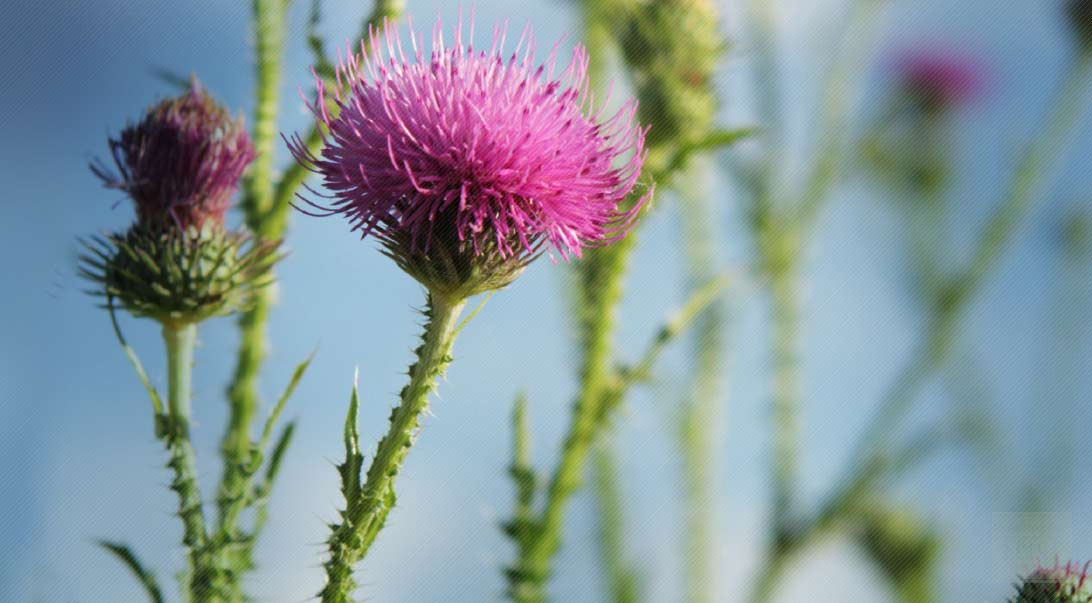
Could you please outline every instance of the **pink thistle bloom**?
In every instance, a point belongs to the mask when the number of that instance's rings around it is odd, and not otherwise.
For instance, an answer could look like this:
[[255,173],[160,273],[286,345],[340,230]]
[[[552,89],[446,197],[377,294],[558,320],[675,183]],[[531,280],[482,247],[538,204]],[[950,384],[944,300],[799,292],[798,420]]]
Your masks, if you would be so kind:
[[410,28],[411,59],[405,55],[400,34],[387,27],[382,41],[374,30],[369,33],[372,55],[351,53],[338,66],[331,111],[322,79],[317,77],[317,98],[308,105],[325,131],[323,149],[316,157],[296,134],[286,142],[299,163],[321,176],[331,199],[323,214],[344,214],[361,234],[378,236],[398,260],[414,254],[428,256],[432,247],[444,244],[473,265],[475,256],[492,256],[494,261],[532,257],[546,241],[566,260],[586,247],[607,244],[625,235],[652,191],[627,204],[645,158],[644,139],[647,131],[634,123],[636,102],[628,102],[612,116],[603,120],[603,108],[593,109],[587,72],[589,60],[582,46],[574,49],[569,64],[558,77],[554,76],[557,44],[544,64],[534,66],[535,43],[528,27],[508,60],[503,58],[506,27],[495,27],[491,46],[484,52],[463,44],[460,22],[454,46],[446,48],[439,20],[433,30],[432,51],[426,55],[421,37]]
[[147,226],[165,227],[172,226],[184,231],[192,227],[200,229],[207,223],[222,227],[231,196],[236,192],[238,179],[255,154],[241,117],[236,119],[213,99],[194,78],[189,91],[177,97],[168,98],[149,108],[142,120],[125,128],[118,137],[108,142],[118,173],[114,173],[100,161],[93,163],[90,168],[109,187],[125,191],[134,200],[139,224]]
[[984,74],[982,66],[972,58],[951,52],[927,50],[918,50],[905,53],[897,58],[895,68],[904,90],[928,109],[944,109],[970,101],[980,94],[984,85]]

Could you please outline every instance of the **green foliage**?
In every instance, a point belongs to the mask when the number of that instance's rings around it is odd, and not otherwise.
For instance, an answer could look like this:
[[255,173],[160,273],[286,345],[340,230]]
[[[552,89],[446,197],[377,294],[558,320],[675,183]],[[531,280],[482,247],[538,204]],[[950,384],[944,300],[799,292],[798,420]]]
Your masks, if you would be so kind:
[[98,542],[99,546],[110,552],[126,566],[131,571],[141,584],[148,596],[150,603],[163,603],[164,599],[157,580],[153,573],[144,566],[128,546],[122,544],[103,540]]

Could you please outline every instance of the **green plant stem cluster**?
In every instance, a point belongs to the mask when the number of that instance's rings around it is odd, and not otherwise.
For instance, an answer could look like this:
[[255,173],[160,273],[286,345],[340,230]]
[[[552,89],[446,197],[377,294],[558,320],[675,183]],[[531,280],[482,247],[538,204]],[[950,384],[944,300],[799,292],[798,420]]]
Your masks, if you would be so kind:
[[[796,432],[782,415],[798,413],[799,396],[784,394],[799,391],[778,381],[786,375],[796,381],[796,361],[789,355],[796,345],[799,315],[788,303],[797,296],[792,293],[795,270],[786,270],[786,265],[795,267],[815,216],[834,180],[835,167],[829,175],[813,178],[800,203],[796,208],[771,210],[773,203],[757,204],[759,211],[776,211],[778,219],[758,219],[759,253],[770,288],[773,305],[775,382],[774,389],[774,414],[775,460],[774,467],[775,515],[770,553],[756,581],[751,598],[757,603],[768,601],[785,569],[794,558],[823,536],[860,521],[861,500],[874,498],[878,486],[942,448],[942,444],[965,438],[967,434],[927,430],[904,445],[893,445],[887,440],[928,379],[947,361],[960,319],[998,263],[1002,253],[1039,198],[1045,177],[1067,145],[1092,80],[1092,59],[1084,52],[1075,62],[1056,101],[1051,120],[1019,164],[1004,197],[990,216],[968,265],[941,287],[930,310],[923,339],[880,403],[871,421],[867,424],[845,475],[815,513],[803,516],[790,505],[793,493],[792,471],[799,454],[795,449]],[[901,576],[902,582],[892,579],[897,593],[907,601],[928,601],[921,572],[931,572],[933,556],[924,556],[918,572]],[[826,165],[838,166],[837,160],[819,158],[816,174],[825,174]],[[872,507],[882,507],[882,501],[871,500]]]

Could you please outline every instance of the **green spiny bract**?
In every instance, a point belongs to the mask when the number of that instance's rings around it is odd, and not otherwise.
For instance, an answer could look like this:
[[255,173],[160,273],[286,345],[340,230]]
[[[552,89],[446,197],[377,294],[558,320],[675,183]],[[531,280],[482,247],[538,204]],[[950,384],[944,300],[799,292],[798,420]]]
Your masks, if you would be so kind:
[[226,315],[248,307],[257,288],[267,285],[271,267],[278,257],[278,243],[256,243],[244,235],[228,231],[214,224],[208,224],[200,230],[194,227],[184,230],[135,224],[126,232],[97,237],[85,242],[86,253],[81,257],[81,273],[99,286],[91,293],[105,296],[110,304],[115,299],[134,316],[151,318],[165,325],[179,326],[197,323],[212,317]]
[[652,148],[697,140],[710,130],[717,106],[712,79],[725,45],[718,28],[718,20],[714,5],[710,0],[664,0],[651,2],[629,2],[623,18],[619,19],[616,34],[627,63],[631,68],[638,96],[641,100],[638,110],[640,121],[651,125],[646,143]]
[[911,601],[919,603],[935,600],[934,587],[934,574],[940,554],[940,539],[936,532],[911,512],[898,509],[887,509],[873,505],[868,510],[860,512],[854,519],[856,525],[855,540],[881,572],[887,577],[897,594],[899,601]]
[[1053,567],[1048,568],[1040,567],[1024,578],[1020,584],[1016,585],[1017,593],[1015,597],[1009,599],[1009,603],[1092,603],[1092,580],[1088,579],[1088,562],[1083,567],[1069,562],[1063,566],[1056,563]]
[[478,294],[503,288],[512,283],[539,254],[537,241],[532,251],[519,251],[512,253],[502,253],[496,242],[490,240],[477,242],[460,238],[456,228],[454,211],[444,211],[437,215],[427,247],[414,243],[412,232],[405,229],[393,229],[380,235],[384,254],[392,259],[401,269],[419,282],[435,295],[448,300],[462,300]]

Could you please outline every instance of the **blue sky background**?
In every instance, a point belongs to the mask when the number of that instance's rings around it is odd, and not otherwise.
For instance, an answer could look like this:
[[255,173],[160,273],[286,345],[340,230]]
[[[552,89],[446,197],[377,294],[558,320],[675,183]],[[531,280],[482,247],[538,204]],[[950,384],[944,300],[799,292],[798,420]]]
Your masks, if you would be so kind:
[[[197,73],[211,91],[237,110],[251,110],[253,85],[248,6],[217,1],[54,3],[14,0],[0,19],[0,49],[6,76],[0,103],[0,246],[3,316],[0,356],[0,602],[141,601],[130,575],[92,543],[101,537],[129,542],[167,584],[182,557],[163,451],[151,432],[150,406],[109,328],[75,275],[76,236],[123,227],[132,217],[127,200],[102,188],[86,168],[89,158],[106,153],[105,139],[169,89],[152,74],[156,67]],[[1066,425],[1089,426],[1089,314],[1092,278],[1088,262],[1063,262],[1056,239],[1061,217],[1074,207],[1090,212],[1092,119],[1085,119],[1042,201],[978,300],[965,326],[952,379],[965,384],[972,368],[1005,435],[1006,448],[983,463],[965,454],[943,454],[895,487],[893,496],[913,504],[945,533],[943,601],[998,601],[1035,556],[1091,557],[1089,442],[1079,442],[1067,459],[1043,454]],[[575,388],[572,331],[566,314],[565,267],[543,260],[492,301],[456,344],[456,360],[400,481],[400,504],[361,573],[362,594],[374,601],[483,601],[499,599],[510,548],[496,527],[511,506],[507,475],[511,398],[522,388],[531,399],[535,462],[544,471],[554,463]],[[321,543],[339,502],[334,464],[341,456],[340,429],[355,366],[360,368],[362,440],[373,443],[382,432],[416,337],[421,288],[337,220],[295,216],[281,273],[280,301],[270,326],[273,345],[261,388],[267,401],[277,396],[295,364],[318,346],[317,358],[286,412],[301,423],[270,507],[273,519],[262,540],[253,591],[263,601],[306,601],[321,585]],[[921,322],[902,275],[902,223],[876,190],[850,178],[824,214],[808,259],[803,371],[805,392],[802,489],[808,501],[821,495],[846,461],[853,437],[915,341]],[[951,240],[971,241],[1025,142],[1035,133],[1072,50],[1053,2],[919,0],[893,3],[877,51],[947,40],[983,58],[991,80],[981,105],[959,117],[957,153],[961,163]],[[754,284],[744,281],[733,299],[733,361],[725,442],[718,456],[720,580],[727,601],[739,601],[759,560],[766,503],[765,309]],[[620,449],[631,530],[626,535],[657,601],[676,601],[681,579],[676,451],[670,433],[671,379],[684,371],[678,349],[663,359],[663,385],[635,395],[613,435]],[[632,359],[684,293],[676,214],[666,195],[642,230],[622,315],[619,350]],[[790,138],[801,143],[813,134],[815,97],[842,19],[840,1],[782,2],[781,23]],[[228,320],[202,325],[195,380],[195,435],[207,492],[213,491],[223,391],[234,362],[235,330]],[[779,593],[783,601],[886,601],[881,582],[848,544],[834,540],[809,555]],[[591,498],[581,494],[571,510],[553,589],[557,601],[600,600]],[[533,23],[539,40],[574,42],[580,25],[573,3],[477,1],[479,25],[501,18]],[[292,11],[282,97],[282,123],[289,131],[309,124],[295,89],[310,83],[302,29],[308,3],[299,1]],[[1020,486],[1026,475],[1072,464],[1073,484],[1057,490],[1031,544],[1019,535]],[[720,78],[729,123],[748,123],[747,48],[741,44],[730,52]],[[731,188],[715,185],[726,266],[746,263],[748,246]],[[323,30],[331,44],[354,37],[368,2],[327,1]],[[158,385],[164,382],[158,328],[126,318],[122,325]],[[924,392],[913,418],[923,421],[958,402],[939,379]],[[436,1],[409,0],[418,25],[429,25],[437,10],[453,24],[456,7]],[[738,6],[724,7],[727,30],[738,30]]]

